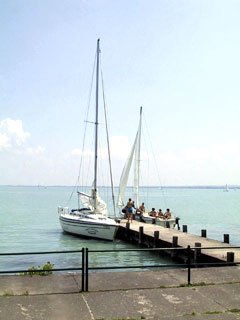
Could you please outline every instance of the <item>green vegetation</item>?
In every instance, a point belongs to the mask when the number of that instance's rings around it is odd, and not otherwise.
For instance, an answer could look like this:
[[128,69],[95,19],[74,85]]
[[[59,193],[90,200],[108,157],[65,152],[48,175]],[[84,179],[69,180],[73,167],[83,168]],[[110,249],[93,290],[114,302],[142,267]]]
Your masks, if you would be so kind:
[[240,309],[232,309],[228,310],[228,312],[236,313],[240,313]]
[[205,286],[215,285],[215,283],[211,283],[199,282],[201,283],[186,284],[180,284],[179,287],[187,287],[191,288],[189,287]]
[[[141,320],[146,318],[142,316],[139,318],[140,317],[136,318],[119,318],[107,319],[110,320]],[[95,320],[105,320],[105,318],[98,318]]]
[[13,296],[13,294],[11,293],[7,293],[3,294],[4,297]]
[[[47,264],[46,264],[42,266],[38,266],[38,268],[36,268],[33,266],[29,268],[27,272],[21,273],[19,274],[22,275],[29,275],[31,276],[36,275],[45,276],[53,273],[52,272],[52,271],[54,264],[51,264],[48,260]],[[43,271],[44,270],[46,271]]]
[[223,312],[219,311],[214,311],[210,312],[206,312],[202,314],[212,314],[210,315],[215,314],[220,314]]
[[185,314],[182,316],[196,316],[196,314],[197,313],[193,312],[190,314]]

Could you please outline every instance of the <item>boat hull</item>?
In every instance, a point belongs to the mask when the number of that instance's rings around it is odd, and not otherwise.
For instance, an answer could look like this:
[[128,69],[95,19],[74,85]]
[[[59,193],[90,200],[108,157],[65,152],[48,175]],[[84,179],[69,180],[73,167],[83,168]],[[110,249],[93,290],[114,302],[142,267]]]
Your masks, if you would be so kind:
[[63,231],[69,233],[81,236],[94,238],[112,241],[115,237],[118,228],[118,224],[115,224],[113,220],[113,224],[98,223],[90,221],[73,218],[62,215],[60,215],[59,220]]
[[155,224],[160,226],[162,227],[174,229],[176,225],[176,219],[174,218],[169,219],[165,219],[155,218],[150,216],[144,215],[142,215],[142,218],[146,224],[147,223],[151,224],[153,223],[153,219],[155,219]]

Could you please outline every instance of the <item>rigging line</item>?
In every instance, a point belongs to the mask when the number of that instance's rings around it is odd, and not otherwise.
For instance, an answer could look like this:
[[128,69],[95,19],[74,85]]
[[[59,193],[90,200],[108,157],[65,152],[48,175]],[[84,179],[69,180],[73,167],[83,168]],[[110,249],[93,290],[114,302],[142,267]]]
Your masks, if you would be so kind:
[[107,119],[106,104],[104,88],[103,74],[101,60],[101,54],[100,56],[100,64],[101,76],[102,84],[103,102],[104,107],[105,123],[106,133],[107,137],[108,155],[109,162],[110,174],[111,183],[112,193],[112,197],[114,212],[114,216],[116,219],[116,213],[115,198],[113,186],[113,182],[112,167],[111,161],[110,148],[109,138],[108,129],[108,123]]
[[157,163],[156,158],[153,147],[149,132],[146,119],[144,114],[144,119],[145,123],[146,131],[147,132],[150,143],[151,151],[152,152],[155,165],[156,166],[157,176],[160,183],[160,189],[163,196],[163,198],[165,206],[167,206],[165,195],[163,190],[160,176]]
[[81,157],[79,167],[77,180],[74,186],[74,188],[71,194],[67,203],[68,204],[72,198],[73,195],[78,188],[80,177],[82,167],[83,163],[83,156],[85,148],[86,131],[88,122],[87,121],[89,115],[90,105],[92,93],[93,83],[95,70],[96,66],[97,53],[96,51],[94,61],[92,75],[90,85],[90,89],[88,98],[88,102],[86,111],[85,120],[86,118],[84,129],[83,141],[82,148]]

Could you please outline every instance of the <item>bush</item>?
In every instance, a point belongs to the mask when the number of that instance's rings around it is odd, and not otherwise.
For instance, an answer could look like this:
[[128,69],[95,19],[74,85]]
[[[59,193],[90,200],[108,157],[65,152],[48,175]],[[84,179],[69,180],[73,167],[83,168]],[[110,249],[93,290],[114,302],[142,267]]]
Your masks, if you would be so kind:
[[[51,274],[52,274],[52,270],[54,266],[54,264],[51,264],[48,260],[47,264],[46,264],[42,266],[38,266],[38,268],[36,268],[33,266],[29,268],[27,272],[21,273],[19,274],[22,275],[29,275],[31,276],[36,275],[45,276]],[[42,270],[46,270],[47,271],[42,271]]]

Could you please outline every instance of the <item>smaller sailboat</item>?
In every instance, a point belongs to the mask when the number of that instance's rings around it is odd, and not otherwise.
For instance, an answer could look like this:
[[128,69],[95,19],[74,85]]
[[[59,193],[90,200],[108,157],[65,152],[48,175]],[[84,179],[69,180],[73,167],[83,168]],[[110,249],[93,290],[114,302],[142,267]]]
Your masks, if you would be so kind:
[[226,184],[224,190],[224,192],[229,192],[229,189],[228,184]]
[[[140,161],[141,142],[142,120],[142,106],[140,109],[140,116],[138,128],[136,136],[132,147],[122,172],[120,180],[119,188],[119,192],[117,204],[119,208],[124,208],[124,201],[123,203],[126,188],[131,167],[134,162],[134,192],[135,208],[139,208],[139,193]],[[165,227],[175,228],[176,224],[176,218],[170,217],[153,217],[150,215],[150,211],[145,211],[140,214],[139,217],[141,220],[147,223],[153,223],[153,218],[155,223],[160,226]],[[124,216],[121,209],[120,215]],[[135,218],[138,216],[135,214]]]
[[[97,47],[97,56],[96,79],[96,88],[95,125],[95,140],[94,171],[94,176],[93,185],[90,194],[87,194],[83,192],[78,192],[78,196],[84,207],[70,210],[68,207],[59,207],[58,210],[60,223],[62,228],[65,232],[82,236],[107,240],[113,240],[116,234],[119,224],[113,219],[108,217],[107,205],[100,197],[98,193],[97,186],[98,152],[98,96],[99,74],[99,62],[100,48],[99,44],[100,40],[98,38]],[[110,172],[112,188],[113,189],[112,173]],[[110,151],[108,147],[109,155],[109,164],[110,162]]]

